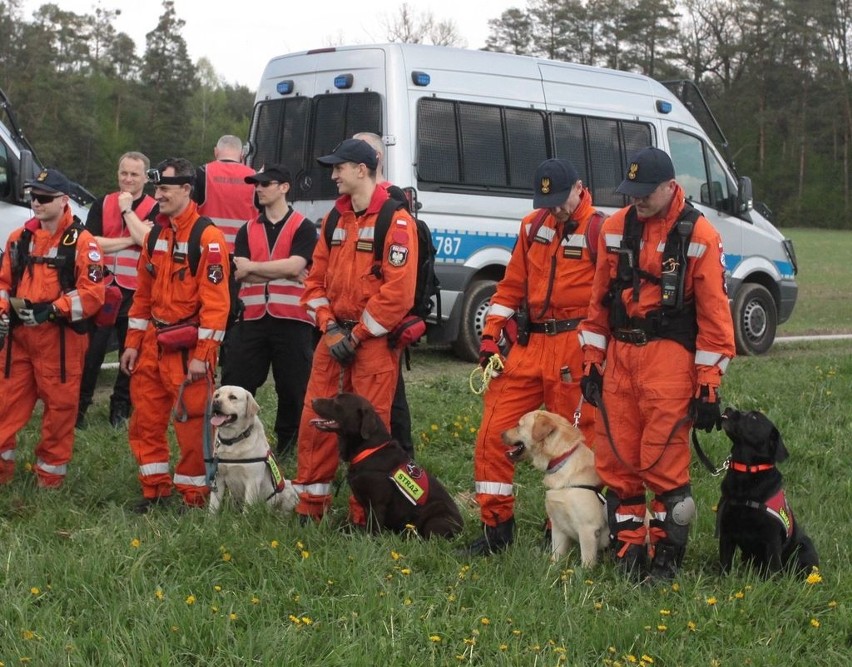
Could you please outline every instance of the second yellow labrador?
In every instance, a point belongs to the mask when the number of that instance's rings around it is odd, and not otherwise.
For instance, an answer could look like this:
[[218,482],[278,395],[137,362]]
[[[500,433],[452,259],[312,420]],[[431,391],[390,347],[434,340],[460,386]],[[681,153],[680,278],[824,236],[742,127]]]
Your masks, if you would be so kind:
[[566,419],[554,413],[539,410],[524,414],[517,426],[504,432],[501,437],[508,448],[507,455],[512,461],[528,460],[537,469],[544,473],[544,484],[546,488],[545,506],[552,525],[552,558],[557,559],[566,553],[569,539],[579,543],[582,565],[590,567],[597,563],[598,551],[609,546],[609,535],[604,506],[598,494],[602,483],[595,469],[594,454],[585,444],[582,434]]

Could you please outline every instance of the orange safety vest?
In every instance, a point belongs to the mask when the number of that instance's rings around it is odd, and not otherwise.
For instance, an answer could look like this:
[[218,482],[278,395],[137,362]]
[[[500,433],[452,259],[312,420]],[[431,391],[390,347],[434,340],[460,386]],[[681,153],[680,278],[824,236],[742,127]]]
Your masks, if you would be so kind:
[[205,165],[205,200],[198,208],[199,214],[210,218],[224,233],[228,247],[229,253],[233,254],[235,237],[239,228],[258,214],[254,206],[254,186],[245,182],[245,177],[256,173],[252,168],[237,162],[215,161]]
[[[121,287],[135,291],[137,286],[137,268],[140,251],[139,245],[134,245],[128,248],[113,253],[111,257],[105,258],[105,266],[111,273],[105,277],[104,284],[109,285],[114,281]],[[124,223],[118,201],[119,192],[108,194],[104,199],[102,213],[102,232],[104,237],[113,238],[130,237],[129,231]],[[158,202],[152,197],[145,195],[134,211],[140,219],[145,220]]]
[[[244,320],[258,320],[268,313],[276,318],[296,320],[314,324],[306,309],[300,305],[300,299],[304,291],[304,285],[295,281],[284,279],[276,279],[260,283],[244,283],[240,290],[240,298],[245,308],[243,314]],[[298,211],[292,211],[270,252],[266,231],[263,223],[257,217],[246,224],[250,255],[252,260],[262,262],[285,259],[290,256],[293,239],[305,218]]]

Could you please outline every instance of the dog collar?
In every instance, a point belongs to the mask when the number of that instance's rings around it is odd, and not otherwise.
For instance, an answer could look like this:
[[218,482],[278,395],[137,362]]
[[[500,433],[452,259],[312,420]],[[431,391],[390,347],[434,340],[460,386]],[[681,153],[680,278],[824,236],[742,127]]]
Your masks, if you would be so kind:
[[350,464],[353,465],[358,463],[369,457],[369,456],[387,446],[389,443],[389,441],[378,446],[364,450],[360,452],[351,460]]
[[731,461],[729,467],[736,472],[740,472],[755,473],[770,470],[774,468],[774,464],[769,463],[753,465],[750,465],[734,461]]
[[546,474],[554,473],[560,469],[571,455],[576,451],[578,445],[576,445],[566,452],[558,457],[551,460],[548,465],[546,472]]
[[248,437],[252,431],[254,424],[251,424],[247,429],[240,434],[234,438],[228,439],[221,437],[217,432],[217,438],[219,442],[224,445],[230,445],[235,443]]

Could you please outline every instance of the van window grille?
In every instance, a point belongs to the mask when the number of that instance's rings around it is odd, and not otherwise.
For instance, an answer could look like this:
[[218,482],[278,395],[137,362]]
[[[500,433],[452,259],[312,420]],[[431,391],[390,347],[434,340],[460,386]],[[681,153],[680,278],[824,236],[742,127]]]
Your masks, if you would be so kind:
[[250,139],[253,150],[248,163],[257,169],[265,165],[276,163],[284,163],[294,175],[302,170],[303,161],[308,148],[310,112],[311,106],[309,98],[298,97],[262,102],[256,106]]

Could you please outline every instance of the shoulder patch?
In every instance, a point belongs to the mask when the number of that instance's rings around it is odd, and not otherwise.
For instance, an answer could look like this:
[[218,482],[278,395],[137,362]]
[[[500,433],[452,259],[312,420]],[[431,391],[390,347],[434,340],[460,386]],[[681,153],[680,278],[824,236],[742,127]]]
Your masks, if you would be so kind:
[[394,244],[389,247],[388,261],[392,266],[399,267],[404,266],[407,261],[409,250],[407,247],[398,244]]
[[222,256],[220,246],[218,242],[212,242],[208,244],[208,264],[222,264]]
[[223,264],[208,264],[207,271],[207,277],[210,282],[215,285],[221,283],[224,279],[224,275]]
[[102,282],[104,277],[104,270],[102,266],[98,264],[88,265],[87,275],[90,281],[97,284]]

